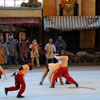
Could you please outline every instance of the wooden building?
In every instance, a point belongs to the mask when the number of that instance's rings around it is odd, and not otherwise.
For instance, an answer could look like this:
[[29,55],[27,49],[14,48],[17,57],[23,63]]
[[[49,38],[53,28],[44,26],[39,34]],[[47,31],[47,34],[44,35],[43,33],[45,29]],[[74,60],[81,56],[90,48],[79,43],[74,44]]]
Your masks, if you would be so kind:
[[18,8],[14,7],[0,7],[0,34],[3,34],[5,39],[7,39],[7,38],[9,34],[9,33],[13,35],[16,38],[20,39],[21,37],[21,35],[25,35],[27,38],[33,40],[31,39],[36,38],[41,44],[42,40],[42,7],[34,7],[36,8],[28,7],[16,7]]

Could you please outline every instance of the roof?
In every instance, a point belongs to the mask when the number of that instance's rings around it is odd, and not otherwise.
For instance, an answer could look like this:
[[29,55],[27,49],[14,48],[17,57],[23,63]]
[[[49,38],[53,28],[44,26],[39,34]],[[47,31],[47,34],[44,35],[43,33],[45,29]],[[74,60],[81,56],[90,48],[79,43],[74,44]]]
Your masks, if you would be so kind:
[[100,28],[100,16],[47,16],[49,17],[45,17],[44,20],[44,30],[51,29],[60,30],[65,31],[80,30],[87,30],[91,29]]
[[0,25],[15,25],[13,24],[19,25],[23,25],[21,24],[28,26],[26,25],[31,26],[39,26],[40,28],[41,24],[41,18],[39,17],[0,17]]
[[43,7],[0,7],[0,10],[43,10]]

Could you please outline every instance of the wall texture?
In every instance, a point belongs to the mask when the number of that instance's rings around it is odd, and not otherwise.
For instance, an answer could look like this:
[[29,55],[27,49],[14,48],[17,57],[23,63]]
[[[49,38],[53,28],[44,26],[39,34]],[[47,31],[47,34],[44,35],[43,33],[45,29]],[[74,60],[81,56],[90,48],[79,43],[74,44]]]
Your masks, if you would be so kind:
[[96,12],[96,0],[81,0],[81,4],[82,2],[81,7],[82,7],[81,10],[82,10],[81,13],[82,16],[95,16]]
[[42,19],[42,10],[28,9],[0,9],[0,17],[41,17]]
[[80,34],[80,48],[94,48],[95,46],[95,31],[82,31]]
[[[82,16],[95,16],[96,14],[96,0],[79,0],[79,9],[80,7],[79,11],[79,15]],[[96,31],[84,31],[80,32],[80,48],[95,48],[95,35]]]
[[56,0],[43,0],[43,16],[56,16],[57,15],[56,6]]

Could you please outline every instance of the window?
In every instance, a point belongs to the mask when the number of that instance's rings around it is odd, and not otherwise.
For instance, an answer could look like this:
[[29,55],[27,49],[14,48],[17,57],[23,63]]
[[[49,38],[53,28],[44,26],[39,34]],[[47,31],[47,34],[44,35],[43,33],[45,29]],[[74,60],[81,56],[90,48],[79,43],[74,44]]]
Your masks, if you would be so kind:
[[19,7],[20,7],[22,2],[28,3],[27,2],[29,1],[27,0],[14,0],[17,2],[15,3],[16,5],[14,6]]
[[5,6],[8,7],[14,7],[14,0],[5,0]]
[[3,7],[4,5],[4,0],[0,0],[0,7]]
[[[20,7],[22,2],[28,3],[27,2],[30,0],[0,0],[0,7]],[[44,2],[42,0],[38,0],[40,2]]]

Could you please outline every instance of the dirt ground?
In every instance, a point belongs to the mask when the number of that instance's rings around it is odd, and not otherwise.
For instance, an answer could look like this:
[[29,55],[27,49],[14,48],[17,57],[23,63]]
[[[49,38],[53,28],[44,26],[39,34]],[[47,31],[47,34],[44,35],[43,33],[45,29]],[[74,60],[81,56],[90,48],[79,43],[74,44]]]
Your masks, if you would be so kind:
[[[40,86],[39,83],[43,74],[43,73],[45,69],[43,66],[40,68],[35,68],[31,71],[25,76],[26,85],[26,89],[23,95],[26,97],[22,99],[25,100],[81,100],[79,99],[84,100],[100,100],[100,66],[71,66],[70,64],[69,68],[69,72],[72,77],[79,83],[79,88],[76,88],[74,84],[68,85],[60,85],[60,84],[59,80],[56,84],[55,88],[49,88],[50,84],[47,76],[46,79],[44,81],[43,85]],[[17,69],[6,69],[8,81],[7,79],[6,81],[2,75],[2,79],[0,79],[0,100],[19,100],[16,96],[18,92],[19,91],[9,92],[7,96],[5,95],[4,90],[5,87],[13,86],[14,84],[14,78],[11,78],[10,75]],[[65,83],[65,79],[63,79],[64,84]]]

